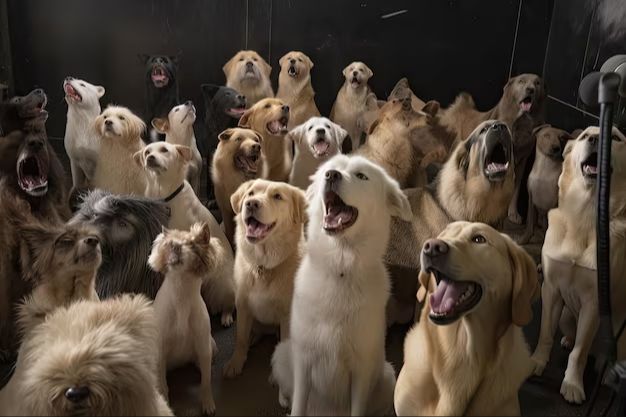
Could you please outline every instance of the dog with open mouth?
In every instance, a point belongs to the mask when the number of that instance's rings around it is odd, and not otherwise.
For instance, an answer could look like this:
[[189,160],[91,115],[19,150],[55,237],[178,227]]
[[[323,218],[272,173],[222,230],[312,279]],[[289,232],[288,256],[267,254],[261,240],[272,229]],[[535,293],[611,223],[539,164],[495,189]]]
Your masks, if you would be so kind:
[[251,129],[231,128],[223,131],[219,136],[219,142],[214,154],[210,171],[215,189],[215,195],[218,206],[221,212],[226,235],[234,248],[235,245],[235,215],[230,202],[231,197],[244,182],[257,178],[260,172],[262,155],[261,146],[262,138],[260,134]]
[[279,63],[281,70],[279,76],[277,97],[290,106],[290,116],[288,128],[292,129],[313,117],[319,117],[320,113],[315,103],[314,97],[315,95],[311,82],[311,71],[314,65],[310,58],[302,52],[296,51],[291,51],[280,58]]
[[[563,168],[558,181],[558,205],[548,213],[548,227],[542,251],[542,263],[544,280],[542,288],[542,316],[539,340],[532,358],[535,363],[535,374],[541,376],[549,359],[557,326],[561,328],[564,337],[561,342],[562,346],[572,349],[569,355],[567,368],[559,391],[567,402],[579,404],[586,400],[583,381],[583,375],[599,324],[597,274],[596,220],[597,198],[599,127],[589,127],[565,146]],[[626,319],[626,307],[623,301],[623,295],[626,291],[626,280],[624,280],[626,244],[626,138],[617,128],[613,126],[611,149],[611,184],[609,210],[610,230],[610,276],[612,323],[614,335],[619,335],[620,328]],[[622,333],[617,341],[617,361],[626,360],[626,338]]]
[[289,183],[306,191],[311,182],[310,178],[321,164],[341,152],[344,140],[348,137],[348,132],[339,125],[323,117],[314,117],[293,129],[288,133],[287,138],[295,143],[295,153],[290,175],[289,179]]
[[396,415],[520,415],[518,390],[532,371],[529,349],[521,329],[532,320],[532,303],[538,297],[539,283],[535,264],[530,256],[509,237],[482,223],[455,222],[448,225],[438,237],[426,241],[421,252],[421,269],[419,280],[428,291],[428,297],[419,322],[405,338],[404,362],[394,393]]
[[261,146],[262,154],[261,171],[258,177],[274,181],[287,181],[291,167],[292,158],[291,151],[292,146],[285,136],[288,132],[288,126],[290,115],[290,107],[281,100],[273,98],[268,98],[260,101],[246,111],[239,121],[239,127],[248,128],[260,133],[262,137]]
[[222,68],[226,78],[226,86],[239,92],[246,97],[247,106],[251,107],[262,99],[274,97],[274,92],[271,85],[270,76],[272,68],[257,52],[250,50],[242,50],[233,56]]

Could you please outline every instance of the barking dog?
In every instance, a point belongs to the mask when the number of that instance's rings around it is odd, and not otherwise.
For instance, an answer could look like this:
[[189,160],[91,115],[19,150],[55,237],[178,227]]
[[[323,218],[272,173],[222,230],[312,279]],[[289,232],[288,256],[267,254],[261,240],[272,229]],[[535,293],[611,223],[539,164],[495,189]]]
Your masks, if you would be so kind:
[[389,101],[396,99],[400,99],[411,96],[411,101],[412,107],[416,110],[421,110],[426,103],[417,97],[411,89],[407,78],[401,78],[396,84],[391,92],[388,97]]
[[215,266],[224,255],[224,249],[217,238],[212,238],[208,224],[193,224],[190,231],[164,230],[156,239],[148,261],[151,267],[166,276],[154,302],[154,307],[160,332],[160,357],[158,369],[158,376],[160,383],[160,390],[164,397],[168,398],[168,387],[166,377],[167,370],[179,367],[189,362],[194,362],[200,369],[202,378],[200,392],[203,413],[209,415],[214,414],[215,408],[211,385],[212,358],[218,350],[211,334],[211,323],[207,309],[201,295],[201,287],[205,277],[212,274]]
[[[178,64],[179,56],[155,55],[140,54],[139,59],[145,66],[145,105],[144,120],[146,124],[150,124],[154,118],[167,118],[168,113],[172,108],[180,103],[178,81]],[[150,141],[163,140],[156,130],[151,129],[149,133]]]
[[279,63],[281,67],[281,71],[279,75],[279,87],[276,97],[280,99],[290,106],[291,112],[289,123],[290,129],[303,123],[313,117],[319,117],[320,113],[315,103],[314,97],[315,93],[311,84],[311,76],[310,72],[314,65],[310,58],[302,52],[296,51],[291,51],[280,58]]
[[272,68],[256,51],[241,50],[223,66],[223,71],[226,77],[226,86],[232,88],[245,96],[249,107],[266,98],[274,97],[274,93],[271,85],[270,76]]
[[68,106],[67,119],[64,142],[66,152],[70,159],[72,181],[74,190],[79,190],[89,188],[95,172],[100,146],[100,141],[93,122],[101,112],[100,99],[105,93],[105,88],[91,84],[83,80],[77,79],[70,76],[65,78],[63,85],[65,100]]
[[302,189],[307,189],[310,183],[310,176],[314,174],[318,167],[323,163],[332,157],[341,152],[344,141],[348,135],[347,131],[337,124],[326,118],[320,117],[313,117],[306,122],[290,131],[286,138],[292,140],[295,144],[295,154],[289,179],[289,183]]
[[409,203],[396,182],[387,175],[383,169],[363,158],[337,155],[320,167],[309,190],[307,250],[296,276],[291,319],[290,338],[277,347],[272,359],[272,374],[280,389],[280,401],[283,406],[292,405],[291,415],[385,415],[392,410],[395,375],[392,365],[385,361],[385,310],[390,290],[389,277],[382,260],[388,241],[391,216],[410,217]]
[[[567,347],[573,345],[560,391],[567,402],[580,404],[586,399],[583,383],[583,374],[599,322],[597,284],[596,241],[596,193],[599,128],[589,127],[565,147],[563,169],[558,181],[559,189],[558,206],[548,213],[548,228],[542,251],[542,262],[544,278],[542,289],[542,315],[540,337],[533,358],[536,365],[534,374],[541,375],[548,361],[559,319],[564,337],[562,344]],[[614,335],[626,318],[626,309],[622,298],[626,288],[624,277],[626,245],[626,137],[613,127],[612,154],[612,175],[609,213],[610,221],[610,243],[611,303]],[[626,345],[623,335],[618,342],[618,360],[626,359]]]

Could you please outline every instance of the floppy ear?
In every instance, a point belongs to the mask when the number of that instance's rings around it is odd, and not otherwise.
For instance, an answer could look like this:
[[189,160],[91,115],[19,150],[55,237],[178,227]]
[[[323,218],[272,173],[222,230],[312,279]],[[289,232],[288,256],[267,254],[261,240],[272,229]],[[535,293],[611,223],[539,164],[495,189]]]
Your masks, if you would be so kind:
[[343,127],[338,124],[334,123],[331,124],[331,125],[334,137],[336,141],[339,150],[341,150],[344,142],[348,136],[348,132]]
[[156,130],[160,133],[165,134],[169,129],[169,123],[168,119],[162,118],[153,118],[151,122],[151,124],[155,130]]
[[210,100],[214,99],[213,98],[220,88],[220,86],[219,85],[211,84],[201,84],[201,90],[204,97]]
[[197,222],[191,226],[191,231],[194,237],[194,241],[199,244],[203,245],[207,245],[210,243],[211,235],[210,227],[208,223],[204,222]]
[[234,133],[234,129],[232,128],[230,128],[225,130],[218,135],[218,140],[223,141],[227,141],[231,138]]
[[307,55],[303,54],[303,59],[304,57],[305,62],[308,66],[309,69],[312,69],[314,67],[314,63],[312,61]]
[[259,56],[261,65],[261,68],[264,74],[268,77],[270,76],[272,69],[272,68],[263,58]]
[[386,195],[387,193],[387,202],[391,215],[399,218],[405,221],[410,221],[413,213],[407,197],[400,188],[398,182],[387,176]]
[[512,299],[511,303],[512,313],[512,322],[519,327],[527,325],[532,319],[532,302],[539,297],[539,283],[537,269],[536,265],[528,253],[511,240],[508,236],[504,235],[507,246],[513,275],[512,280]]
[[133,155],[133,159],[136,164],[141,167],[144,167],[144,158],[143,149],[138,151]]
[[262,144],[264,140],[262,136],[259,132],[255,131],[256,130],[249,129],[257,138],[259,142],[259,144]]
[[440,104],[439,102],[434,100],[429,100],[424,106],[421,110],[425,113],[433,117],[435,117],[437,114],[440,108]]
[[94,126],[97,132],[102,135],[104,132],[104,117],[101,113],[101,115],[97,116],[94,121]]
[[42,224],[37,222],[33,222],[18,227],[19,236],[22,243],[20,253],[20,259],[22,267],[22,275],[25,280],[31,282],[38,282],[45,276],[49,269],[53,254],[52,248],[50,248],[58,234],[57,230],[46,227]]
[[382,115],[379,115],[379,116],[370,126],[368,130],[368,135],[371,135],[375,130],[379,124],[381,120],[380,120]]
[[282,68],[283,62],[286,58],[289,53],[288,51],[288,53],[284,55],[280,58],[278,62],[279,62],[279,66],[281,66]]
[[575,129],[575,130],[571,132],[571,136],[573,140],[574,139],[578,138],[583,131],[583,129]]
[[349,77],[349,68],[351,65],[350,63],[349,65],[345,67],[342,71],[342,73],[346,79],[347,78]]
[[551,127],[551,125],[546,123],[541,125],[540,125],[536,127],[532,130],[532,135],[535,136],[536,136],[539,131],[545,128]]
[[127,121],[129,136],[134,138],[141,136],[146,129],[146,125],[143,120],[138,117],[138,116],[131,112],[131,113],[127,115]]
[[567,142],[563,150],[562,155],[564,159],[571,151],[574,145],[574,142],[576,141],[571,140]]
[[364,64],[365,69],[367,76],[368,79],[372,77],[374,74],[372,70],[366,65]]
[[250,118],[254,111],[251,107],[250,109],[246,110],[239,120],[238,125],[239,127],[250,128],[251,128],[250,122]]
[[307,220],[306,208],[307,204],[305,192],[298,188],[289,186],[292,202],[292,218],[294,224],[304,224]]
[[95,86],[96,90],[97,97],[100,98],[105,94],[105,88],[102,86]]
[[299,144],[301,143],[304,136],[306,132],[306,123],[302,123],[291,130],[287,135],[287,139],[291,139],[294,143]]
[[228,79],[228,77],[232,69],[232,68],[236,61],[235,60],[237,57],[238,53],[225,63],[222,69],[224,73],[226,78]]
[[249,189],[253,184],[255,180],[250,180],[240,185],[238,189],[231,195],[230,200],[232,209],[235,214],[239,214],[241,211],[241,207],[243,200]]
[[150,55],[143,53],[138,53],[137,56],[140,62],[144,64],[147,63],[147,62],[150,57]]
[[192,160],[193,155],[190,147],[182,145],[175,145],[176,150],[185,162],[188,162]]

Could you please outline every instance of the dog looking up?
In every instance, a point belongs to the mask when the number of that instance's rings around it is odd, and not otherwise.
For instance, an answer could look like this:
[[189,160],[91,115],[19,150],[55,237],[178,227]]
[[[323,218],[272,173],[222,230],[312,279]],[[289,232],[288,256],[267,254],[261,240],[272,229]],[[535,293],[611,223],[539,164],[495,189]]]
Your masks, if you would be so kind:
[[64,142],[66,152],[70,159],[72,181],[74,190],[79,190],[89,188],[95,172],[100,146],[99,138],[94,125],[94,121],[101,111],[100,99],[105,93],[105,88],[91,84],[85,81],[68,76],[64,79],[63,87],[66,102],[68,106],[67,119]]
[[251,107],[259,101],[265,98],[274,97],[274,92],[271,85],[270,76],[272,68],[257,52],[249,50],[243,50],[234,55],[223,67],[223,71],[226,77],[226,86],[232,88],[245,96],[247,101],[247,106]]
[[200,201],[185,178],[187,165],[193,156],[189,147],[179,145],[175,145],[165,142],[157,142],[149,145],[134,155],[135,164],[145,170],[148,180],[148,185],[145,193],[146,197],[163,201],[171,211],[167,228],[188,231],[195,222],[202,222],[207,223],[211,229],[211,235],[220,241],[224,255],[214,269],[214,273],[207,279],[203,294],[212,313],[222,312],[222,324],[227,327],[231,325],[233,321],[232,316],[235,300],[233,273],[234,256],[229,242],[225,234],[211,213]]
[[287,141],[285,137],[290,116],[290,107],[278,99],[270,98],[261,100],[245,112],[238,123],[240,127],[248,128],[260,133],[263,139],[261,142],[262,154],[262,170],[259,177],[273,181],[288,181],[291,164],[291,144]]
[[160,334],[160,355],[157,375],[162,396],[168,399],[167,371],[184,365],[189,362],[195,363],[201,371],[201,380],[200,397],[202,405],[201,410],[203,414],[213,415],[215,408],[211,385],[212,360],[218,349],[211,334],[211,324],[209,314],[201,294],[201,287],[206,276],[213,274],[215,265],[219,263],[219,259],[225,256],[224,249],[219,240],[211,237],[210,227],[205,223],[195,223],[189,231],[165,230],[156,237],[148,262],[152,268],[164,275],[164,281],[153,303]]
[[142,120],[125,107],[109,106],[95,119],[95,126],[100,138],[100,150],[93,180],[93,187],[108,191],[115,194],[126,194],[143,195],[146,187],[145,173],[132,162],[133,155],[145,146],[141,138],[142,133],[146,127]]
[[[145,66],[145,110],[143,115],[145,123],[149,125],[154,118],[166,118],[171,109],[180,103],[178,80],[178,64],[180,56],[155,55],[139,54],[138,58]],[[165,140],[156,130],[151,128],[148,135],[149,141]]]
[[195,107],[191,101],[187,101],[186,103],[173,107],[166,118],[157,118],[152,120],[151,125],[160,133],[165,134],[165,141],[175,145],[181,145],[189,147],[192,153],[192,159],[188,165],[186,178],[192,187],[196,195],[200,196],[200,185],[202,169],[202,157],[198,149],[195,135],[193,125],[196,119],[196,111]]
[[388,101],[396,99],[401,99],[405,97],[410,96],[413,109],[417,111],[422,109],[426,103],[415,95],[410,86],[407,78],[403,77],[396,84],[391,92],[388,97]]
[[311,84],[311,76],[310,72],[314,65],[310,58],[302,52],[296,51],[291,51],[280,58],[279,63],[281,70],[279,76],[279,85],[276,97],[290,106],[290,117],[288,126],[290,130],[313,117],[319,117],[320,113],[315,103],[314,97],[315,93]]
[[[116,415],[139,416],[173,416],[172,411],[157,390],[156,370],[158,353],[158,334],[154,312],[150,302],[143,296],[124,295],[118,298],[102,301],[78,301],[66,307],[60,307],[46,317],[45,321],[36,315],[25,315],[22,321],[24,337],[15,371],[9,383],[0,393],[0,415],[79,415],[104,416]],[[27,300],[24,311],[37,311],[38,307],[29,305],[37,300]]]

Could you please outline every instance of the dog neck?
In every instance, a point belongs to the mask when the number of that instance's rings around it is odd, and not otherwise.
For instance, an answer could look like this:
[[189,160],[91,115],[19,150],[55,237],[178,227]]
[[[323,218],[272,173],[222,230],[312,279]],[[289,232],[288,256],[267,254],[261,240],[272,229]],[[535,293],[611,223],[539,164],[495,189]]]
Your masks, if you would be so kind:
[[[276,268],[291,259],[300,257],[301,242],[303,242],[303,226],[300,224],[286,230],[278,236],[271,236],[271,239],[266,239],[262,242],[254,244],[250,243],[242,236],[238,236],[237,246],[241,248],[241,252],[248,262],[253,265],[259,277],[263,277],[265,272]],[[240,222],[237,227],[242,227]]]
[[304,102],[313,98],[315,94],[311,84],[310,74],[300,79],[294,79],[288,75],[281,73],[279,81],[279,88],[276,97],[286,101],[292,106],[293,106],[301,102]]
[[[151,198],[160,199],[164,199],[174,194],[177,190],[182,191],[181,185],[185,185],[185,172],[177,172],[174,170],[169,170],[162,173],[158,173],[154,171],[147,171],[147,181],[146,196]],[[169,199],[172,200],[175,196]]]
[[195,142],[195,133],[193,127],[193,123],[181,129],[170,129],[166,135],[166,142],[177,145],[181,145],[185,146],[192,147]]
[[99,103],[95,106],[91,107],[84,107],[76,105],[68,105],[67,122],[68,127],[72,126],[73,128],[82,130],[86,130],[92,127],[96,118],[101,112],[101,107]]
[[176,295],[175,300],[179,301],[182,300],[190,300],[195,296],[201,294],[201,289],[203,281],[203,276],[193,274],[187,269],[181,268],[174,270],[170,269],[166,274],[161,289],[162,289]]
[[369,85],[365,82],[361,84],[356,88],[353,88],[349,80],[345,80],[343,88],[347,96],[354,97],[363,98],[364,101],[370,91]]

